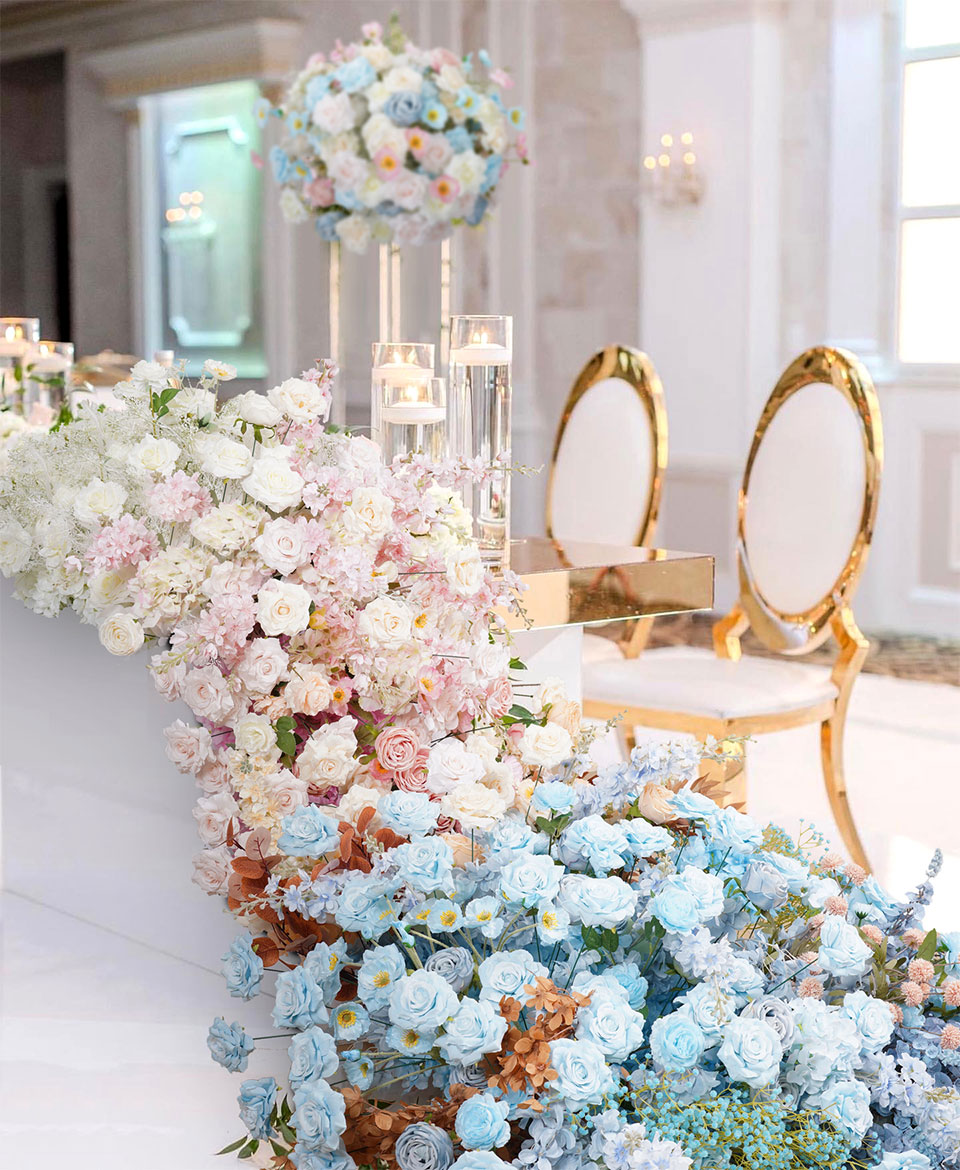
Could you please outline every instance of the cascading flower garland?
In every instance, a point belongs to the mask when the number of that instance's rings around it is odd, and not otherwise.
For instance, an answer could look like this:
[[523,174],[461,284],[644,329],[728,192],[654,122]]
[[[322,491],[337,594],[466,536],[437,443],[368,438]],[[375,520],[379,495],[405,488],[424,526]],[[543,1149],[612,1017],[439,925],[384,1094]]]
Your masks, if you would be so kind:
[[[415,457],[384,467],[377,445],[325,425],[335,370],[328,362],[269,391],[216,400],[231,367],[209,361],[198,384],[144,361],[116,391],[115,409],[88,402],[50,431],[14,435],[0,451],[0,567],[29,607],[51,616],[72,605],[117,655],[154,645],[150,669],[164,698],[184,701],[196,717],[167,728],[167,755],[199,784],[196,882],[236,914],[242,929],[222,961],[228,992],[241,1000],[271,994],[275,1027],[289,1039],[289,1076],[244,1079],[238,1097],[245,1135],[225,1148],[259,1165],[304,1170],[709,1170],[724,1167],[920,1170],[960,1164],[960,937],[920,929],[930,882],[898,905],[862,870],[826,853],[812,831],[797,842],[709,799],[697,748],[647,747],[598,774],[587,753],[592,734],[558,683],[530,684],[500,634],[518,581],[483,569],[457,487],[487,470]],[[231,1072],[246,1072],[256,1042],[238,1022],[215,1019],[207,1040],[213,1058]]]
[[276,108],[264,98],[255,110],[262,125],[273,116],[282,121],[287,135],[268,153],[274,176],[282,186],[281,209],[288,220],[295,223],[311,219],[324,240],[341,240],[351,251],[364,252],[370,242],[416,244],[447,237],[456,224],[478,225],[485,219],[499,182],[511,159],[527,162],[523,110],[505,105],[501,93],[513,84],[509,74],[493,67],[486,50],[461,58],[445,48],[422,49],[409,40],[394,19],[386,32],[375,22],[364,25],[361,40],[312,56]]

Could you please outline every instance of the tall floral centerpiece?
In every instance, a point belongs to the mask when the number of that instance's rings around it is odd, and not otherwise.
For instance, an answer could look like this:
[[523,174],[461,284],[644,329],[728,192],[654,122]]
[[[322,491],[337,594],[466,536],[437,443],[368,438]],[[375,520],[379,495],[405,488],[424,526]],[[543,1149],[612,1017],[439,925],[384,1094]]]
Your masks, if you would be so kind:
[[279,1170],[718,1170],[722,1168],[927,1170],[960,1165],[960,937],[921,928],[930,881],[901,903],[806,831],[800,841],[709,799],[697,748],[653,746],[599,772],[590,761],[591,730],[558,683],[531,684],[507,644],[500,615],[516,596],[516,579],[484,568],[458,494],[471,475],[464,465],[412,455],[385,465],[377,445],[326,426],[335,369],[326,362],[269,390],[217,401],[232,368],[211,360],[195,385],[165,367],[141,361],[116,389],[116,410],[86,402],[53,432],[23,432],[0,450],[0,567],[28,606],[50,616],[71,605],[115,655],[150,647],[149,668],[163,697],[190,710],[166,730],[168,758],[198,784],[196,882],[237,916],[239,931],[222,960],[227,990],[239,1004],[268,991],[275,1032],[259,1038],[225,1015],[212,1021],[207,1042],[214,1060],[242,1079],[237,1098],[244,1133],[223,1150]]

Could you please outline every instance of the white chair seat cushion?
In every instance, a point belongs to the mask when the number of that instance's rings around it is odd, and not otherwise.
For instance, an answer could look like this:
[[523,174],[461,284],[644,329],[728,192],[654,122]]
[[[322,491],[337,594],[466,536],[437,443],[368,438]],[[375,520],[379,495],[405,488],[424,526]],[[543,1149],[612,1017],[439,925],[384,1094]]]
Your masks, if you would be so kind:
[[710,650],[687,647],[671,647],[645,651],[637,658],[584,663],[583,690],[584,700],[725,719],[779,713],[805,708],[837,697],[837,690],[825,668],[779,659],[744,657],[738,662],[718,658]]
[[623,661],[623,652],[618,641],[601,635],[585,633],[582,640],[582,660],[584,664],[605,661]]

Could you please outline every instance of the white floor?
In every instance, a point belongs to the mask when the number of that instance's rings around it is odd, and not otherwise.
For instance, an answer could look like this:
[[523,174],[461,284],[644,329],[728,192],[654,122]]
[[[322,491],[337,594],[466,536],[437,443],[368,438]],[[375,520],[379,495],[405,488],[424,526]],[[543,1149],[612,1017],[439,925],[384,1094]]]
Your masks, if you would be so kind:
[[[266,999],[247,1004],[228,998],[215,968],[228,928],[213,903],[170,876],[165,906],[159,855],[171,866],[187,864],[188,846],[172,833],[179,820],[169,809],[142,834],[154,846],[155,866],[142,888],[131,879],[130,853],[84,838],[88,848],[72,855],[61,893],[26,860],[66,847],[52,818],[66,806],[72,825],[83,806],[78,777],[65,777],[41,792],[33,777],[18,771],[6,790],[8,891],[4,905],[2,1032],[0,1036],[0,1143],[4,1164],[108,1170],[201,1170],[235,1163],[212,1152],[241,1135],[234,1102],[239,1080],[211,1062],[204,1043],[209,1021],[220,1013],[244,1023],[253,1036],[272,1033]],[[929,921],[944,929],[960,929],[960,689],[863,676],[856,687],[848,730],[848,775],[855,814],[881,880],[899,894],[920,881],[934,847],[943,848],[945,860]],[[748,749],[751,813],[794,829],[801,817],[829,830],[829,813],[822,787],[816,729],[802,729],[759,740]],[[82,888],[107,896],[112,889],[125,909],[106,926],[87,922]],[[269,1041],[260,1046],[246,1075],[281,1075],[285,1066],[282,1041]],[[171,906],[193,908],[192,919],[178,938]],[[87,833],[108,806],[87,807]],[[191,796],[186,786],[176,798],[187,821]],[[111,831],[122,840],[127,821],[114,820]],[[90,917],[97,912],[97,898],[88,900]],[[164,824],[172,826],[169,839],[159,836]]]

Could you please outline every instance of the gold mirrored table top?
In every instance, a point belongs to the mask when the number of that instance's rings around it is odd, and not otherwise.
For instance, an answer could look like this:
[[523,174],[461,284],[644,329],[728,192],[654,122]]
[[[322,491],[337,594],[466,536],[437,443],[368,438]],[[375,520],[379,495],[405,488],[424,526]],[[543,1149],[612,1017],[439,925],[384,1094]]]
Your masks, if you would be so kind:
[[528,537],[511,541],[508,568],[519,575],[525,586],[520,598],[525,617],[520,614],[507,615],[507,625],[512,630],[557,628],[572,625],[589,625],[707,609],[713,605],[714,559],[710,555],[626,546],[616,546]]

